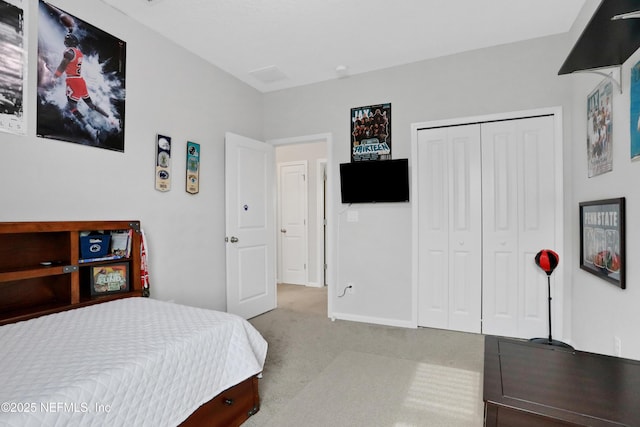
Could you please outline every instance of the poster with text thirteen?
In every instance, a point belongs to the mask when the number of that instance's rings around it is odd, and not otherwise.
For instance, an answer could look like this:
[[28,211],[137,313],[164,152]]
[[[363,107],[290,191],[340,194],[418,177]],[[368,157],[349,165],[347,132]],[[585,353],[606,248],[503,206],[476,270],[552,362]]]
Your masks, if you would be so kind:
[[630,85],[630,155],[631,159],[640,159],[640,62],[638,62],[631,68]]
[[351,158],[352,162],[360,161],[383,160],[391,160],[391,103],[359,107],[351,109]]
[[26,49],[25,14],[21,0],[0,1],[0,131],[22,135],[26,134],[26,127],[24,110],[26,86],[26,65],[27,61]]

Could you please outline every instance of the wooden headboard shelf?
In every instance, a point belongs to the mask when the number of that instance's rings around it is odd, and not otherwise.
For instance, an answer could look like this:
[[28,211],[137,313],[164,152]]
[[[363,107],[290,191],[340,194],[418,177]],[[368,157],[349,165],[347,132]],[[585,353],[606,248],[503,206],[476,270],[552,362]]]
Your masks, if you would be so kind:
[[[140,277],[140,221],[57,221],[55,222],[10,222],[0,223],[0,325],[25,320],[43,315],[120,298],[143,295]],[[102,231],[106,234],[119,230],[132,230],[131,251],[130,256],[118,259],[117,263],[127,263],[129,271],[129,291],[99,296],[91,296],[88,272],[91,266],[107,266],[117,261],[104,260],[80,263],[80,236],[82,232]]]

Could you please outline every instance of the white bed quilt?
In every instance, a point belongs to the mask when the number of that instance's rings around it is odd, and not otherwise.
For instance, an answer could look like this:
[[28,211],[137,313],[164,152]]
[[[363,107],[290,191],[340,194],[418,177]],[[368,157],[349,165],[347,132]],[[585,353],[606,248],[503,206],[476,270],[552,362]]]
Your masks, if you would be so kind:
[[226,313],[163,302],[146,298],[128,298],[46,316],[0,327],[0,426],[174,426],[183,421],[202,404],[226,389],[262,371],[268,344],[253,326],[240,317]]

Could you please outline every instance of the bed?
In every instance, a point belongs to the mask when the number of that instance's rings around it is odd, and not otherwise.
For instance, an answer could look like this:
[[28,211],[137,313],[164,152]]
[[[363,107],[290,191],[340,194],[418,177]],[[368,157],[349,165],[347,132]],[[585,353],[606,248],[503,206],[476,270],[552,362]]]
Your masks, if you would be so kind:
[[[72,221],[0,222],[0,426],[134,425],[165,426],[238,426],[259,409],[258,379],[265,359],[267,344],[257,331],[246,321],[233,315],[142,298],[149,294],[142,268],[146,258],[140,220],[91,220]],[[93,282],[102,269],[117,266],[119,288],[100,293]],[[130,252],[116,253],[105,238],[115,234],[127,234]],[[101,245],[92,240],[102,238]]]
[[262,371],[267,349],[267,342],[246,320],[231,314],[170,303],[141,297],[119,299],[52,314],[0,327],[0,426],[151,426],[202,425],[205,419],[208,425],[238,425],[259,409],[256,377]]

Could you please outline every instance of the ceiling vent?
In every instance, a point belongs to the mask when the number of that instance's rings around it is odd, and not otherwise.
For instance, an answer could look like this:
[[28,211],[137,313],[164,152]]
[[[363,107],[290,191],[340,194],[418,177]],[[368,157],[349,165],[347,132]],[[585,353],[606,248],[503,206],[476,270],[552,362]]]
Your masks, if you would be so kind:
[[263,83],[271,83],[282,80],[286,79],[287,77],[280,69],[275,66],[270,66],[258,69],[249,72],[250,76],[251,75]]

